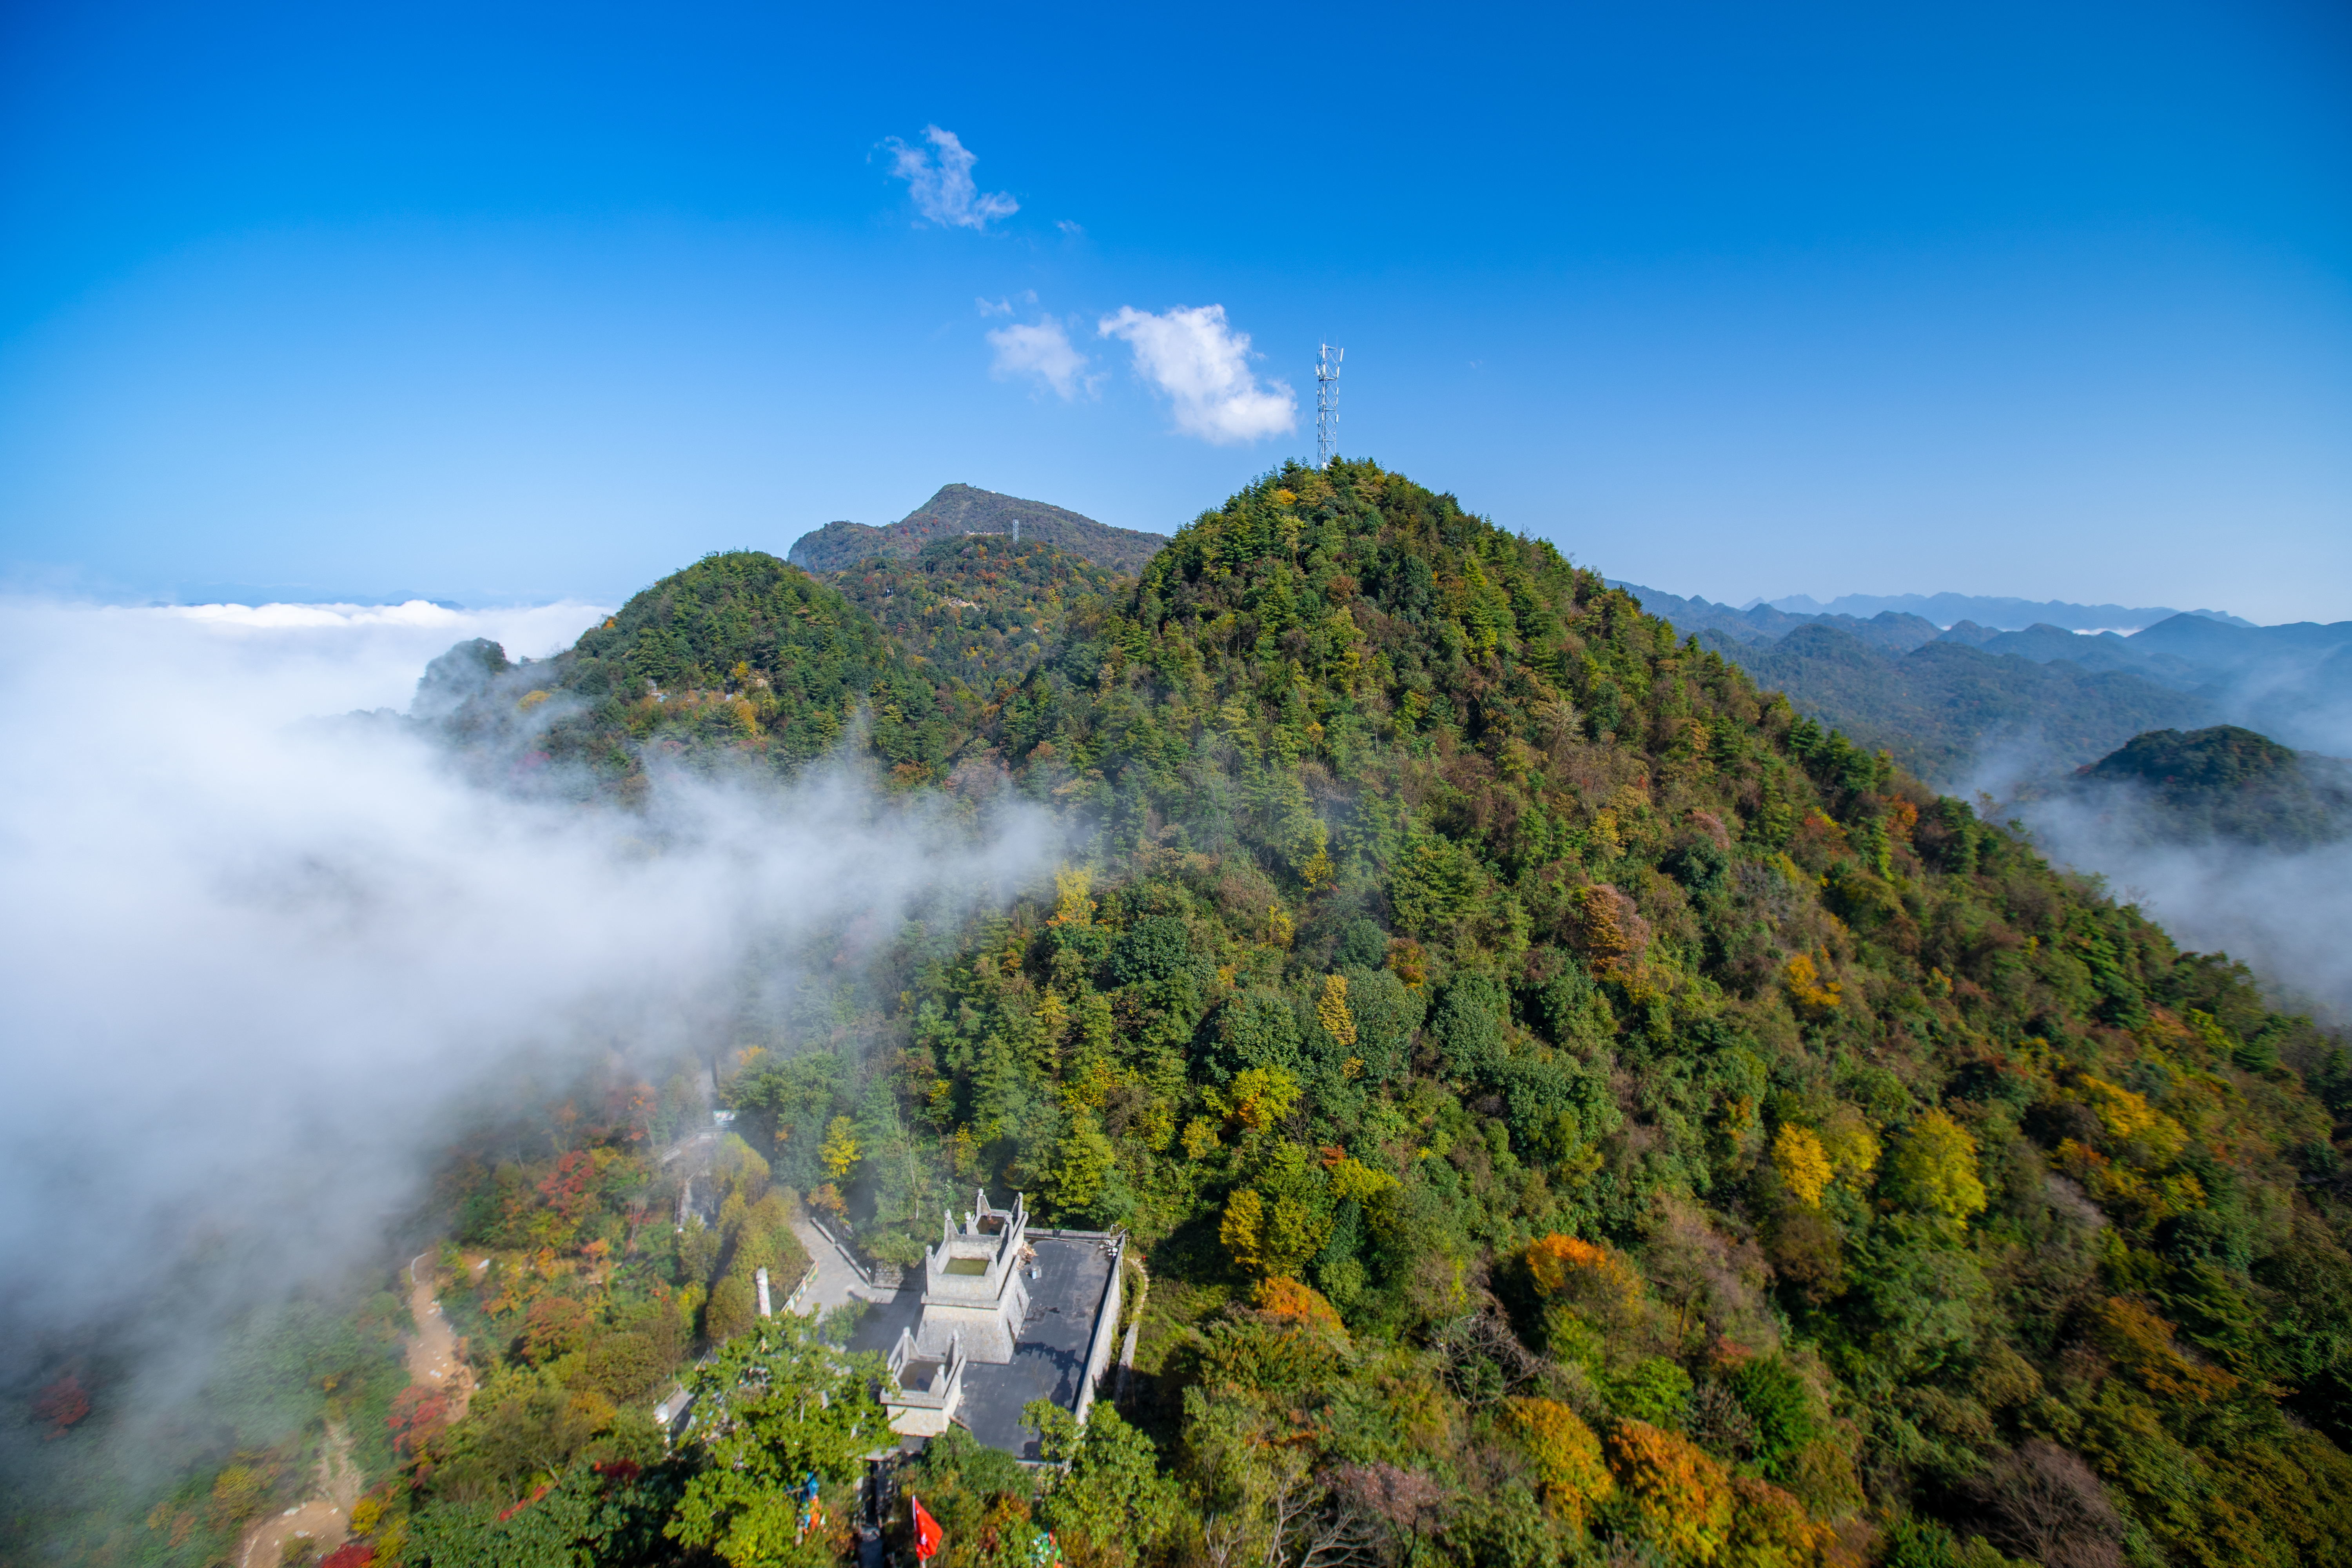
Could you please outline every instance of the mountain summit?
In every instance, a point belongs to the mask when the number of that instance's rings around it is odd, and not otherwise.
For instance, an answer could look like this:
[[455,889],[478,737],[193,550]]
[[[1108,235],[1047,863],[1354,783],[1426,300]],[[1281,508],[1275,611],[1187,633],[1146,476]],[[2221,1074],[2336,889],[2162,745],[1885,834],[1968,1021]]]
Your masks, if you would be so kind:
[[1169,542],[1164,535],[1112,527],[1065,509],[957,483],[947,485],[900,521],[882,528],[840,520],[798,538],[787,553],[790,563],[814,574],[842,570],[871,556],[908,556],[935,540],[971,534],[1013,533],[1016,520],[1024,538],[1043,541],[1108,570],[1129,576],[1139,573],[1145,562]]

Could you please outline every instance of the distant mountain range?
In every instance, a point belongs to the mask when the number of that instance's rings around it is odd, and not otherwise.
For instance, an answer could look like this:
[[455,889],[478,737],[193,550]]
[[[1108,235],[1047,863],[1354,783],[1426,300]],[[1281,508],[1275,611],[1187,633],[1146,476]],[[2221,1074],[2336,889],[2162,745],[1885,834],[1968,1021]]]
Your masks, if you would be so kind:
[[814,574],[841,571],[875,556],[897,558],[913,555],[933,541],[971,534],[1013,534],[1016,523],[1023,541],[1041,541],[1110,572],[1131,576],[1169,541],[1164,535],[1113,527],[1062,508],[957,483],[947,485],[900,521],[880,527],[839,520],[798,538],[787,553],[790,563]]
[[[2352,752],[2352,622],[2260,626],[2215,612],[2179,612],[2124,637],[2112,630],[2080,632],[2051,620],[2011,628],[1963,617],[1944,626],[1911,609],[1880,608],[1865,617],[1843,608],[1890,603],[1849,597],[1821,612],[1801,613],[1762,603],[1743,609],[1616,583],[1681,631],[1745,667],[1760,683],[1785,690],[1796,706],[1948,785],[1958,784],[1999,749],[2031,753],[2032,766],[2073,768],[2101,756],[2143,731],[2243,724],[2296,748],[2335,754]],[[2139,615],[2112,606],[2055,606],[1942,595],[1908,599],[1940,614],[1972,604],[2000,622],[2010,608],[2073,610],[2078,621]]]
[[2253,625],[2220,610],[2202,609],[2185,612],[2167,607],[2131,608],[2114,605],[2091,605],[1943,593],[1930,595],[1847,595],[1823,605],[1802,594],[1772,600],[1751,599],[1743,610],[1763,605],[1790,615],[1867,617],[1887,613],[1919,616],[1944,627],[1966,619],[2002,629],[2018,629],[2042,623],[2072,631],[2138,630],[2184,613],[2239,626]]

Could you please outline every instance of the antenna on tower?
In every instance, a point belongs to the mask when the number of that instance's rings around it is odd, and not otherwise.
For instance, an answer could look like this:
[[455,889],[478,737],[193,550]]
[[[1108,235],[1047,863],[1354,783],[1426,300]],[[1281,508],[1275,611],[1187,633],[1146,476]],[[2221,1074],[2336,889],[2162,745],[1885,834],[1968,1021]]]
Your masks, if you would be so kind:
[[1338,386],[1344,350],[1324,342],[1320,347],[1317,368],[1318,394],[1318,468],[1327,468],[1338,454]]

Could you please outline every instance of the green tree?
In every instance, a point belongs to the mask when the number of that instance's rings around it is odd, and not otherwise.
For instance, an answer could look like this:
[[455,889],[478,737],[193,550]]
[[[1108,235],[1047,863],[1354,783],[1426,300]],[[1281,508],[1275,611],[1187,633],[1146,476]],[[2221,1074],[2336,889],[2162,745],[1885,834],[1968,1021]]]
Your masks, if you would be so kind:
[[1945,1111],[1936,1107],[1920,1115],[1895,1147],[1881,1183],[1881,1191],[1898,1204],[1962,1224],[1987,1206],[1987,1193],[1977,1171],[1977,1146],[1974,1138]]
[[1067,1463],[1067,1473],[1050,1486],[1042,1521],[1069,1545],[1103,1568],[1120,1568],[1143,1560],[1173,1531],[1181,1515],[1181,1499],[1173,1480],[1160,1470],[1152,1446],[1108,1403],[1097,1401],[1081,1426],[1067,1411],[1047,1400],[1033,1400],[1024,1408],[1024,1422],[1039,1434],[1041,1453],[1050,1461]]
[[705,1463],[688,1484],[667,1533],[683,1544],[710,1549],[736,1568],[824,1563],[830,1552],[822,1542],[795,1542],[800,1515],[798,1492],[811,1476],[822,1482],[854,1479],[866,1452],[889,1439],[886,1414],[871,1391],[886,1373],[876,1356],[846,1356],[821,1343],[808,1320],[790,1315],[759,1321],[696,1369],[689,1381],[696,1413],[691,1436]]

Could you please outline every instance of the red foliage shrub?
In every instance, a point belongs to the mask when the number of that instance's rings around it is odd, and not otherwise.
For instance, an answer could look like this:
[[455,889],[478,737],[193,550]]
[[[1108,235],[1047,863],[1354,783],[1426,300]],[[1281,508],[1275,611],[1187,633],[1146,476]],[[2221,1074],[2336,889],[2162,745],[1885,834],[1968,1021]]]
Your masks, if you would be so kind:
[[35,1417],[52,1426],[51,1437],[58,1436],[86,1417],[91,1406],[75,1374],[68,1373],[47,1386],[33,1400],[32,1410]]

